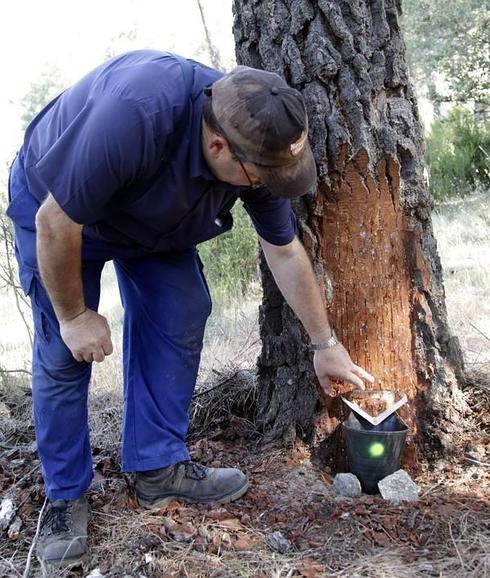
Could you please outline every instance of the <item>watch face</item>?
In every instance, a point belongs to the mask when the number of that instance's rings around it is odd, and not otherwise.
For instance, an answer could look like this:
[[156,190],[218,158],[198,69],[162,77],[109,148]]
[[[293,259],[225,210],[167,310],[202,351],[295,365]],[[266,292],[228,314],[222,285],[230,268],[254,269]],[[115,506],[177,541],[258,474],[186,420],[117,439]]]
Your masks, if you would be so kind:
[[332,329],[332,334],[330,338],[325,342],[321,343],[314,343],[310,346],[312,350],[317,351],[318,351],[330,348],[338,344],[339,342],[336,335],[334,331]]

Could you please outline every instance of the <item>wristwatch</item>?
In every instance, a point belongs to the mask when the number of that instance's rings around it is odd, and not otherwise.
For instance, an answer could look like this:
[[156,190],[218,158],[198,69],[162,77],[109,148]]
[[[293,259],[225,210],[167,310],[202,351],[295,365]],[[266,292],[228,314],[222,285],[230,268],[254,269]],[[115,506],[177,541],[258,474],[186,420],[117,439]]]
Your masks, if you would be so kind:
[[314,351],[318,351],[331,348],[338,344],[339,342],[335,333],[332,329],[332,333],[330,338],[325,342],[316,343],[312,343],[310,344],[310,348]]

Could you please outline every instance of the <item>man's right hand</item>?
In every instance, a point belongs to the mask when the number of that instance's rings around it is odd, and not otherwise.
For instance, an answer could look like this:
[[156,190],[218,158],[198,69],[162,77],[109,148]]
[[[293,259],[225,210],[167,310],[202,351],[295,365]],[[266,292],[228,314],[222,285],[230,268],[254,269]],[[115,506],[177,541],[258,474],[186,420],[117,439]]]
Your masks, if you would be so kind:
[[109,355],[113,352],[110,329],[106,318],[92,310],[87,309],[82,313],[70,320],[60,321],[60,331],[62,339],[70,350],[74,358],[79,362],[84,361],[90,363],[94,361],[101,362]]
[[110,330],[106,319],[93,310],[84,309],[85,304],[82,277],[82,233],[83,225],[72,220],[59,205],[53,195],[49,194],[36,214],[37,248],[37,258],[42,280],[59,322],[61,337],[78,362],[101,362],[113,352]]

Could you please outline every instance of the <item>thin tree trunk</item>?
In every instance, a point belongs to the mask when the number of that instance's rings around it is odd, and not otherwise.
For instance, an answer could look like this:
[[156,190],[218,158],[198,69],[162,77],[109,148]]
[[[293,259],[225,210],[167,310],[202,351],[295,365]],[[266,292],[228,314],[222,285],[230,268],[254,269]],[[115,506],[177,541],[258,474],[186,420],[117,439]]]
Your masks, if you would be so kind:
[[[328,306],[331,324],[355,361],[379,378],[376,386],[407,394],[411,402],[404,415],[419,441],[428,443],[432,449],[447,448],[465,407],[456,382],[462,375],[462,358],[457,339],[450,334],[447,323],[441,267],[432,230],[431,205],[423,177],[421,129],[414,95],[407,76],[404,47],[398,23],[400,6],[392,0],[234,0],[236,50],[238,63],[279,73],[305,96],[310,120],[310,138],[319,170],[318,195],[294,202],[299,221],[299,235],[310,254]],[[263,347],[259,362],[259,418],[268,437],[290,440],[298,434],[315,444],[335,429],[341,416],[339,398],[321,411],[305,335],[293,313],[284,302],[268,270],[263,266],[264,298],[260,314]]]
[[202,0],[197,0],[197,2],[205,34],[206,42],[211,61],[213,67],[219,70],[223,70],[223,68],[218,50],[212,41],[211,36],[207,22],[203,5]]

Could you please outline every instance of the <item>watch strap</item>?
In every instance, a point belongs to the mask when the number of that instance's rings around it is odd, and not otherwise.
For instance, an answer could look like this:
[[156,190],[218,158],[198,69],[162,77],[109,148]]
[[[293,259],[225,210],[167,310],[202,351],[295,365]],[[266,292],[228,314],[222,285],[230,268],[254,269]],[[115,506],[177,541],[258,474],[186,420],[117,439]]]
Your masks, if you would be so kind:
[[310,344],[310,348],[314,351],[318,351],[331,348],[338,344],[339,342],[336,335],[334,330],[332,330],[332,332],[331,336],[327,341],[318,343],[312,343]]

